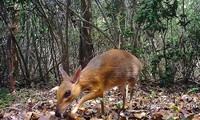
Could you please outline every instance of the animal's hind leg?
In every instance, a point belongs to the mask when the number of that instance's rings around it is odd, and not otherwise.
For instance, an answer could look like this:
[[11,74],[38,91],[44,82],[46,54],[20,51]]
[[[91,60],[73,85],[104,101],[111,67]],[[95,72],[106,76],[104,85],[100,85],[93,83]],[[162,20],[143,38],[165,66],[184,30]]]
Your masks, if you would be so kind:
[[129,106],[131,109],[132,105],[132,100],[134,91],[134,87],[138,79],[138,76],[134,77],[133,79],[129,80],[129,84],[130,98],[130,102],[129,100],[130,104]]
[[135,84],[129,84],[130,96],[130,100],[128,101],[131,101],[133,97],[134,89]]
[[126,84],[119,86],[119,89],[122,94],[123,98],[123,104],[122,108],[124,111],[125,106],[126,92]]

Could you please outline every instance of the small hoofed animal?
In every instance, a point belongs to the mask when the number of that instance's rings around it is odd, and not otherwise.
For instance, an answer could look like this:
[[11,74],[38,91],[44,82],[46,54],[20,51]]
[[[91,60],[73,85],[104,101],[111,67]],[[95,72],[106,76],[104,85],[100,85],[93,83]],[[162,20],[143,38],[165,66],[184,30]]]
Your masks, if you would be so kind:
[[130,53],[127,52],[123,50],[116,49],[112,49],[97,56],[90,60],[90,61],[87,65],[83,70],[80,66],[73,75],[72,77],[69,77],[67,73],[66,73],[60,65],[59,70],[61,72],[63,80],[57,91],[57,106],[55,116],[59,117],[63,114],[68,106],[79,96],[82,91],[88,90],[90,92],[81,98],[76,106],[70,113],[75,114],[81,105],[88,100],[94,99],[98,97],[103,97],[103,92],[112,88],[116,86],[118,86],[123,96],[123,108],[124,108],[126,96],[126,90],[125,88],[127,84],[129,84],[130,94],[130,100],[132,99],[133,95],[133,89],[135,85],[141,71],[142,67],[140,60],[136,57]]

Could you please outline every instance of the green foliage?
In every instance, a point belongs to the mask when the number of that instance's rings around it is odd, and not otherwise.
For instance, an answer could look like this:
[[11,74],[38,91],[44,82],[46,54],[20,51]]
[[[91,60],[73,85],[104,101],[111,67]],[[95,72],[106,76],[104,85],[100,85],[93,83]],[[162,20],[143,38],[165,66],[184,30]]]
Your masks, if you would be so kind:
[[103,102],[105,101],[104,98],[99,98],[100,101]]
[[129,29],[124,29],[124,32],[123,30],[125,38],[127,38],[134,35],[134,31],[133,31]]
[[195,87],[193,88],[192,88],[186,93],[188,94],[196,92],[196,91],[200,89]]
[[131,52],[132,48],[132,44],[128,43],[124,44],[123,43],[121,48],[124,50]]
[[188,120],[188,118],[181,118],[181,120]]
[[160,74],[159,84],[160,86],[164,86],[174,83],[174,76],[175,78],[173,71],[170,70],[172,69],[168,68]]
[[[197,35],[200,33],[198,33],[194,35],[197,31],[193,31],[188,34],[188,37],[185,37],[184,40],[184,45],[180,44],[180,41],[174,41],[173,38],[169,38],[167,42],[167,48],[165,56],[163,53],[155,53],[153,57],[152,58],[151,64],[152,66],[152,73],[154,74],[158,74],[160,79],[159,80],[161,86],[162,86],[168,83],[173,83],[175,79],[175,75],[177,71],[177,69],[175,65],[180,64],[182,65],[183,78],[184,78],[186,82],[190,77],[195,68],[195,66],[199,58],[198,58],[200,50],[199,49],[200,46],[199,45],[200,43],[198,43],[199,39]],[[160,71],[158,71],[158,65],[164,62],[164,58],[167,62],[164,67],[164,70]]]
[[124,104],[121,102],[117,102],[116,105],[116,106],[119,110],[122,106]]
[[119,5],[120,7],[120,2],[116,2],[119,0],[112,0],[109,2],[107,2],[107,6],[105,8],[108,12],[109,10],[108,17],[114,17],[112,16],[120,12]]
[[[147,39],[156,39],[155,43],[156,45],[152,50],[152,44],[146,43],[144,47],[144,55],[150,57],[151,65],[151,71],[152,75],[160,84],[162,86],[173,83],[176,77],[178,72],[179,78],[183,78],[186,83],[195,73],[194,72],[196,68],[196,63],[198,62],[200,54],[200,24],[199,13],[190,10],[187,14],[185,8],[181,7],[189,4],[185,2],[178,2],[178,0],[171,1],[167,0],[145,0],[140,3],[140,7],[137,12],[135,19],[141,29],[143,29],[149,38]],[[176,31],[179,34],[173,34],[174,31]]]
[[194,22],[189,24],[189,26],[187,35],[183,38],[183,46],[180,48],[182,53],[182,58],[181,60],[183,64],[184,68],[183,72],[184,76],[185,83],[186,82],[187,82],[189,78],[190,78],[193,73],[195,66],[196,68],[196,63],[199,61],[200,57],[200,20],[195,21],[194,19]]
[[152,90],[151,91],[150,97],[153,98],[156,96],[156,92]]
[[166,120],[176,120],[174,118],[170,117],[170,118]]
[[167,0],[144,0],[140,5],[142,6],[138,9],[138,13],[135,17],[136,22],[145,30],[148,29],[148,30],[159,31],[159,32],[164,31],[167,29],[167,26],[166,23],[162,20],[166,19],[168,20],[174,18],[172,17],[176,17],[176,13],[178,6],[178,1],[176,0],[172,1],[174,2]]
[[0,88],[0,108],[4,108],[9,105],[11,104],[14,99],[14,98],[10,93],[10,91],[6,88]]

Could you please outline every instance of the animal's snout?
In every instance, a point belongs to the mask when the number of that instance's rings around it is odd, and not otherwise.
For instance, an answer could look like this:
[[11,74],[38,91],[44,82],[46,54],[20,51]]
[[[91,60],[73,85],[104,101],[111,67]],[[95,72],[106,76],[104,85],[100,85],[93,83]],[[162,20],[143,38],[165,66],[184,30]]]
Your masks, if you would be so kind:
[[55,112],[55,116],[57,117],[61,117],[61,113],[57,110]]

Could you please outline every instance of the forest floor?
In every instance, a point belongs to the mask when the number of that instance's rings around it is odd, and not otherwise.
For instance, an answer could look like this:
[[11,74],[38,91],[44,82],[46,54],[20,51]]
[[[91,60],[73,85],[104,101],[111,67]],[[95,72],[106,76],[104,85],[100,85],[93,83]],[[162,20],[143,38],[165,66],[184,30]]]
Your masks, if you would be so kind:
[[[64,120],[68,119],[69,120],[73,119],[80,120],[102,120],[150,120],[200,120],[200,87],[196,83],[190,82],[188,84],[184,84],[180,81],[169,87],[165,87],[161,88],[155,83],[144,81],[140,81],[135,88],[134,96],[132,102],[132,107],[131,109],[128,102],[125,106],[125,110],[121,111],[122,102],[122,98],[120,93],[117,88],[112,89],[105,93],[103,101],[105,106],[105,114],[101,116],[101,109],[100,98],[94,99],[87,102],[81,106],[77,113],[76,118],[71,117],[70,115],[66,114]],[[7,120],[59,120],[53,115],[55,114],[56,102],[55,91],[48,90],[30,89],[22,89],[15,93],[13,102],[9,105],[5,106],[4,108],[0,109],[0,119]],[[69,110],[75,106],[78,100],[76,100],[71,106]]]

